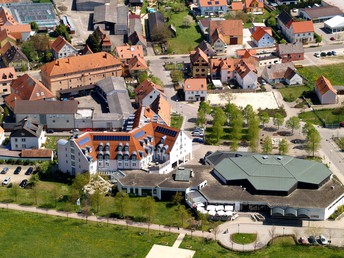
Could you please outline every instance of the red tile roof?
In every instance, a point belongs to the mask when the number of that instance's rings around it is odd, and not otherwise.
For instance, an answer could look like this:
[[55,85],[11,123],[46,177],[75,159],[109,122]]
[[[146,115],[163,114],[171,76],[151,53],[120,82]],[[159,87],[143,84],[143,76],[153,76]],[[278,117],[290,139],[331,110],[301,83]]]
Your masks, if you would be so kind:
[[314,32],[314,28],[313,23],[312,21],[293,21],[291,26],[293,27],[293,32],[296,33],[305,33]]
[[65,45],[65,44],[69,45],[74,48],[64,37],[60,36],[58,36],[56,40],[52,43],[51,47],[54,51],[58,53]]
[[151,92],[154,90],[160,91],[163,95],[164,93],[164,91],[162,87],[152,82],[148,79],[147,79],[138,86],[135,89],[136,98],[137,98],[139,103]]
[[258,2],[258,7],[261,8],[265,7],[264,6],[264,4],[263,0],[245,0],[245,4],[246,8],[251,7],[252,4],[256,2],[257,4]]
[[209,30],[209,35],[213,35],[213,33],[217,30],[224,36],[243,36],[243,21],[241,20],[212,20],[210,21]]
[[271,36],[272,36],[272,32],[271,28],[267,27],[256,27],[256,30],[252,33],[251,37],[257,41],[258,41],[266,34],[270,35]]
[[189,78],[184,80],[184,91],[202,91],[207,90],[207,83],[206,78]]
[[9,30],[9,33],[15,38],[19,40],[22,40],[22,33],[27,33],[31,32],[31,28],[30,24],[18,24],[14,25],[5,25],[0,27],[0,30],[5,30],[5,29]]
[[151,105],[151,109],[162,118],[165,123],[169,126],[170,126],[171,120],[171,106],[170,104],[164,96],[160,95]]
[[127,44],[128,45],[122,46],[117,46],[116,49],[116,53],[118,57],[122,60],[130,59],[135,56],[144,57],[144,54],[142,45],[131,45],[131,46]]
[[216,73],[221,71],[219,70],[226,70],[229,72],[231,72],[235,70],[235,68],[236,64],[240,61],[239,59],[227,58],[214,58],[210,60],[210,65],[211,73]]
[[14,67],[7,67],[5,68],[1,68],[0,71],[0,83],[4,82],[8,82],[10,80],[16,80],[17,78],[17,77]]
[[144,71],[149,69],[146,62],[142,57],[136,56],[132,58],[131,58],[128,63],[130,72],[131,70],[140,71]]
[[26,158],[52,158],[53,154],[53,150],[45,149],[23,149],[21,153],[21,157]]
[[12,41],[15,42],[16,40],[16,38],[15,38],[11,35],[9,30],[8,29],[4,29],[0,31],[0,42],[7,38],[14,40]]
[[203,59],[204,61],[208,63],[209,61],[208,56],[200,49],[198,47],[196,51],[191,51],[190,54],[190,59],[191,63],[193,63],[198,60],[199,60],[199,58]]
[[232,2],[231,7],[232,5],[232,10],[234,11],[238,11],[243,10],[243,3],[240,1],[236,2]]
[[333,87],[331,83],[326,77],[322,76],[318,78],[315,83],[315,86],[320,94],[323,95],[329,91],[330,91],[336,94],[337,93],[335,89]]
[[222,6],[227,6],[227,1],[225,0],[199,0],[199,3],[201,7],[205,7]]

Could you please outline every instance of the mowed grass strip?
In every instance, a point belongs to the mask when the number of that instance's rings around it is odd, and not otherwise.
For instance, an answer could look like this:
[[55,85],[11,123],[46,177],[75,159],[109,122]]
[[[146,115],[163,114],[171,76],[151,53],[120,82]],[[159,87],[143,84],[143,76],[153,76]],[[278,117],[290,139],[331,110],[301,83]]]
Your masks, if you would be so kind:
[[0,214],[1,218],[0,223],[0,244],[2,257],[145,257],[154,244],[160,244],[172,246],[178,235],[165,232],[160,234],[156,231],[152,231],[148,234],[147,229],[126,228],[126,227],[102,223],[89,222],[86,224],[84,220],[69,219],[32,213],[7,210],[1,209]]
[[236,243],[239,244],[247,244],[252,243],[256,240],[257,236],[257,234],[241,233],[235,233],[231,235],[231,240]]
[[330,80],[333,86],[339,86],[344,85],[344,73],[342,72],[344,68],[344,63],[339,63],[337,64],[328,65],[322,66],[309,66],[301,68],[298,69],[298,73],[307,79],[308,79],[311,85],[314,86],[314,82],[322,75],[326,77],[326,78]]

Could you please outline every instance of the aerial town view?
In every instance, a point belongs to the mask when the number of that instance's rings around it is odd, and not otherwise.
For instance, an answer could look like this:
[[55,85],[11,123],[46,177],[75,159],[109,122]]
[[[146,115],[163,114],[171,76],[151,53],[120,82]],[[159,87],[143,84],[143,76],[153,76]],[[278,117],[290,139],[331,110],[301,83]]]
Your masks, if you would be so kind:
[[344,257],[344,0],[42,0],[0,0],[0,229],[0,243],[1,257],[114,257],[180,258],[203,257]]

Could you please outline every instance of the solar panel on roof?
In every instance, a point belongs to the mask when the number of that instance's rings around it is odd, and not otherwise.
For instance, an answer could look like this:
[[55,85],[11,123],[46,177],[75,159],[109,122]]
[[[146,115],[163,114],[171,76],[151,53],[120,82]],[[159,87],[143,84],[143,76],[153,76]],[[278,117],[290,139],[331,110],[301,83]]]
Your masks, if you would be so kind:
[[78,142],[80,146],[81,146],[89,142],[90,142],[90,138],[88,137],[86,137],[82,139]]
[[94,141],[130,141],[130,136],[124,136],[108,135],[94,135],[93,138]]
[[173,130],[169,129],[159,126],[156,127],[156,132],[164,134],[170,136],[175,137],[177,134],[177,132]]
[[145,136],[145,132],[142,130],[138,132],[134,135],[135,140],[136,139],[137,139],[143,136],[144,134]]

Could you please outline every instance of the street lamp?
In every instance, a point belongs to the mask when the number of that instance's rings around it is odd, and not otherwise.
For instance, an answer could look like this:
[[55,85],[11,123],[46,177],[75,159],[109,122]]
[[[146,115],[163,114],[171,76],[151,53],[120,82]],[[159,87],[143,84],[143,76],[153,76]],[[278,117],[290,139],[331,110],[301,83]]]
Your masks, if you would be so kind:
[[240,224],[238,224],[238,234],[239,232],[239,228]]
[[285,227],[283,227],[283,235],[284,237],[284,233]]

